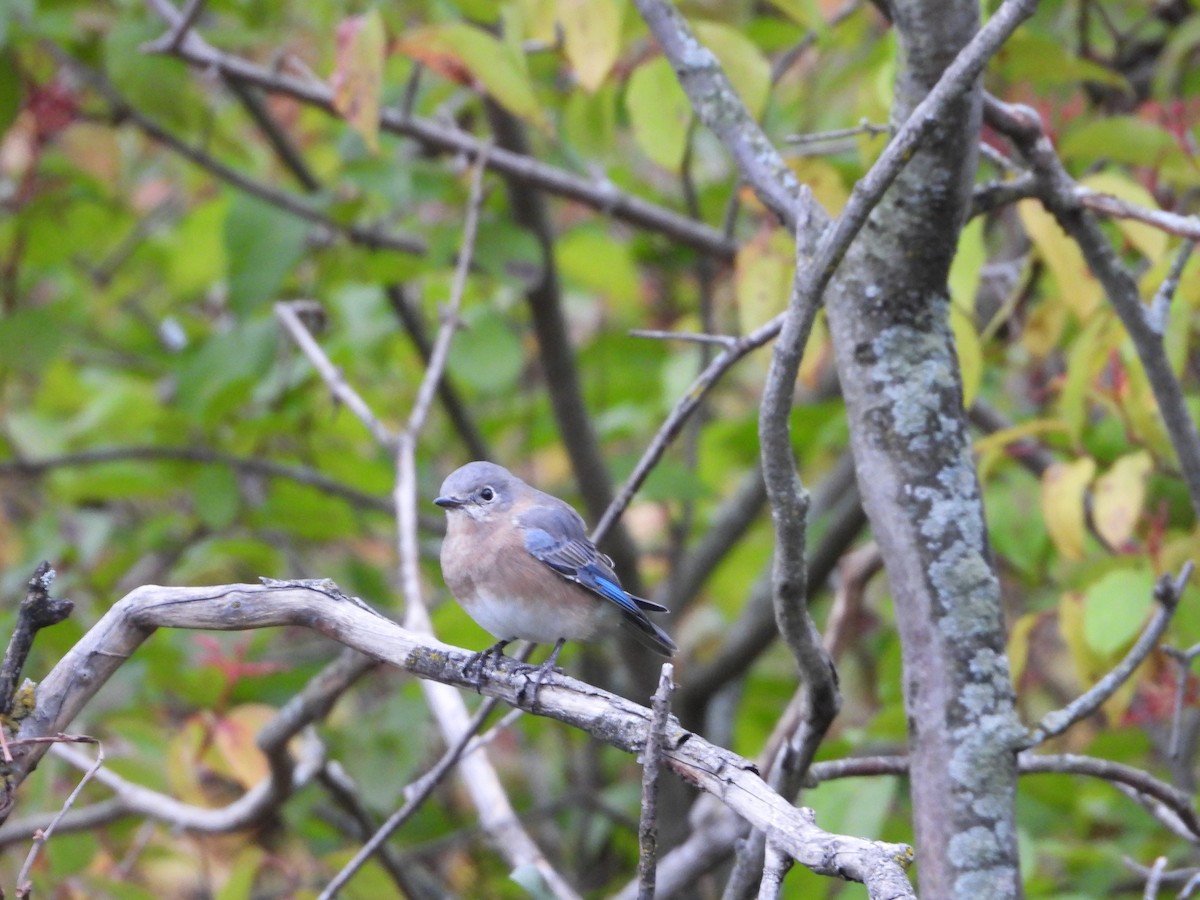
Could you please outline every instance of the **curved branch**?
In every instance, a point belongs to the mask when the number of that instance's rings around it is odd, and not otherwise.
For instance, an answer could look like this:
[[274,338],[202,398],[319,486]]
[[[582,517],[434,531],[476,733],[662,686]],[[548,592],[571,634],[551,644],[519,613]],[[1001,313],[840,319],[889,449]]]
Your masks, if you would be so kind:
[[[227,585],[203,588],[144,586],[125,596],[71,649],[39,685],[37,706],[22,722],[18,739],[56,734],[64,728],[157,627],[167,627],[231,631],[284,626],[306,626],[371,657],[449,686],[475,689],[475,680],[462,674],[470,653],[402,628],[355,599],[343,595],[329,582],[276,583],[265,585]],[[912,897],[903,866],[911,853],[908,847],[828,834],[815,826],[810,813],[796,808],[768,788],[748,761],[672,723],[667,732],[664,763],[689,783],[716,796],[757,828],[764,829],[800,862],[818,873],[868,882],[873,896]],[[546,677],[537,696],[537,712],[578,728],[627,753],[639,753],[645,745],[651,710],[563,675]],[[532,713],[526,689],[529,674],[519,664],[504,658],[481,691]],[[26,777],[46,750],[45,745],[23,745],[13,767],[14,780]]]

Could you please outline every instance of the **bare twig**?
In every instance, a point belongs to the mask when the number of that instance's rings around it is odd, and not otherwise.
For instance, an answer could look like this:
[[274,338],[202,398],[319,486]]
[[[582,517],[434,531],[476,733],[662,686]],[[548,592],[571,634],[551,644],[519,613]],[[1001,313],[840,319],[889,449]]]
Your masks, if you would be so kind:
[[[465,445],[472,459],[485,460],[494,458],[489,445],[468,413],[465,403],[450,379],[444,374],[438,385],[438,393],[446,413]],[[415,298],[400,284],[387,285],[386,293],[393,311],[408,334],[426,366],[430,363],[433,349],[433,343],[427,332]]]
[[1165,632],[1174,613],[1194,564],[1189,560],[1174,579],[1169,573],[1162,576],[1155,587],[1154,598],[1159,605],[1153,617],[1131,649],[1116,667],[1087,691],[1065,707],[1047,714],[1029,734],[1024,743],[1025,748],[1036,746],[1062,733],[1079,721],[1095,712],[1133,673],[1155,647]]
[[50,595],[50,587],[57,574],[48,561],[43,561],[37,566],[33,575],[27,582],[27,592],[18,609],[16,621],[0,667],[0,713],[11,715],[17,684],[36,635],[40,629],[59,623],[68,617],[74,609],[72,600],[55,598]]
[[291,338],[310,361],[336,400],[346,406],[364,425],[379,444],[385,447],[393,447],[396,439],[394,434],[378,419],[363,399],[345,379],[340,369],[336,367],[320,347],[300,316],[315,307],[320,308],[314,301],[299,300],[276,303],[274,307],[276,317],[281,323]]
[[[759,434],[764,479],[775,531],[771,594],[776,624],[798,667],[802,710],[799,727],[775,760],[768,781],[786,797],[801,780],[841,704],[834,667],[808,610],[807,562],[806,558],[809,494],[800,481],[791,440],[790,420],[796,377],[822,292],[805,272],[805,259],[798,258],[796,275],[783,329],[775,344],[760,407]],[[763,873],[773,869],[763,861],[769,834],[757,831],[744,844],[725,890],[727,900],[747,895]]]
[[[376,829],[376,824],[353,779],[337,761],[329,759],[316,776],[316,780],[327,792],[334,803],[346,813],[349,820],[341,830],[350,832],[352,837],[365,842]],[[423,896],[413,885],[415,867],[412,860],[403,860],[392,847],[385,845],[379,848],[377,860],[384,868],[405,897],[416,898]],[[454,896],[440,885],[437,897],[449,897]]]
[[[417,529],[417,495],[416,446],[446,364],[451,340],[458,326],[457,318],[473,256],[478,218],[483,199],[483,177],[491,151],[487,146],[476,158],[460,250],[448,308],[434,341],[426,371],[406,423],[394,445],[396,476],[394,492],[400,579],[405,598],[404,626],[419,634],[432,635],[432,627],[422,590]],[[578,895],[552,865],[519,822],[497,774],[484,753],[460,759],[460,770],[484,825],[514,868],[525,864],[534,867],[553,896],[574,900]],[[420,683],[431,711],[448,746],[457,747],[474,733],[461,695],[444,685],[425,680]]]
[[421,788],[408,797],[404,805],[386,820],[354,856],[321,891],[317,900],[332,900],[368,860],[383,846],[385,841],[415,813],[456,764],[470,741],[486,719],[499,703],[498,698],[489,698],[481,704],[465,730],[431,770],[421,779]]
[[767,499],[760,466],[757,466],[742,478],[729,496],[712,515],[702,538],[675,564],[670,577],[662,581],[652,598],[677,614],[694,601],[708,577],[746,533],[761,511]]
[[168,33],[153,41],[145,43],[139,48],[142,52],[151,53],[172,53],[178,50],[187,35],[197,20],[207,0],[188,0],[183,11],[173,24]]
[[[710,53],[700,46],[679,13],[663,0],[638,0],[638,7],[678,72],[684,68],[696,76],[693,84],[685,73],[679,76],[699,116],[724,140],[740,166],[743,154],[761,154],[761,159],[742,169],[742,177],[753,186],[768,207],[805,238],[798,250],[814,256],[807,268],[813,290],[820,295],[849,244],[916,147],[947,106],[972,84],[985,63],[1015,28],[1033,12],[1034,0],[1007,0],[944,72],[936,85],[916,107],[868,173],[857,185],[833,228],[825,229],[829,218],[794,177],[749,116]],[[724,372],[740,358],[778,335],[783,322],[783,313],[717,356],[677,403],[592,533],[603,536],[616,520],[684,424]],[[729,115],[720,126],[705,113],[721,97],[720,110],[740,109],[742,113]],[[821,246],[812,251],[819,235]]]
[[1200,241],[1200,217],[1193,215],[1181,215],[1163,210],[1151,210],[1081,185],[1076,185],[1073,191],[1079,205],[1112,218],[1123,218],[1143,222],[1169,234],[1183,237],[1191,242]]
[[647,732],[646,744],[642,754],[643,773],[642,782],[642,802],[638,833],[639,839],[639,862],[638,866],[639,900],[654,900],[657,859],[657,808],[659,771],[670,713],[670,697],[675,688],[673,681],[673,664],[663,663],[658,688],[653,696],[651,705],[653,713]]
[[891,129],[889,124],[873,123],[864,118],[857,126],[789,136],[784,139],[787,144],[800,147],[842,140],[864,134],[875,136],[889,133]]
[[263,134],[279,159],[307,192],[314,193],[321,189],[321,184],[304,159],[300,150],[272,114],[254,87],[236,79],[225,77],[223,82],[237,98]]
[[483,201],[483,176],[491,150],[491,146],[485,146],[475,165],[468,202],[461,245],[451,287],[450,302],[443,316],[443,322],[432,347],[429,361],[404,432],[414,440],[423,427],[446,365],[453,335],[458,326],[458,315],[473,257],[480,209]]
[[[682,709],[694,709],[706,702],[720,687],[739,674],[746,671],[780,633],[774,617],[770,578],[764,577],[755,584],[739,618],[721,645],[704,664],[692,667],[680,689],[676,705]],[[828,513],[829,520],[810,559],[807,582],[811,589],[823,584],[836,565],[838,560],[862,529],[865,519],[855,481],[853,461],[848,452],[814,490],[813,519]]]
[[1159,888],[1168,861],[1165,856],[1159,856],[1151,867],[1150,874],[1147,880],[1144,893],[1144,900],[1157,900]]
[[90,737],[78,735],[58,735],[57,740],[79,743],[90,743],[96,745],[96,758],[64,802],[60,810],[46,827],[34,836],[33,843],[19,872],[16,879],[18,897],[29,897],[31,890],[31,885],[28,880],[29,873],[42,848],[47,843],[65,814],[69,811],[83,789],[101,768],[105,759],[103,747],[99,741]]
[[770,341],[778,334],[783,322],[782,314],[740,339],[715,357],[680,398],[654,436],[628,478],[618,491],[593,530],[591,539],[598,541],[608,533],[653,469],[663,457],[667,448],[682,430],[687,421],[724,374],[743,357]]
[[704,344],[714,344],[728,348],[737,344],[738,338],[726,335],[689,332],[679,332],[645,329],[632,329],[627,333],[632,337],[669,341],[677,341]]
[[1164,644],[1163,651],[1176,662],[1178,670],[1174,699],[1170,739],[1168,743],[1168,755],[1174,759],[1180,759],[1182,751],[1182,718],[1188,683],[1191,676],[1191,668],[1195,660],[1200,654],[1200,644],[1196,644],[1185,651]]
[[1196,240],[1186,240],[1178,250],[1167,276],[1157,290],[1150,304],[1148,315],[1151,328],[1161,335],[1166,333],[1171,303],[1181,280],[1184,269],[1196,246]]
[[793,861],[787,854],[782,852],[772,841],[767,839],[765,849],[764,862],[758,895],[759,900],[776,900],[781,894],[783,878],[792,867]]
[[[661,0],[635,0],[635,4],[674,68],[677,77],[699,118],[717,135],[736,162],[738,170],[760,199],[788,228],[795,230],[800,205],[819,210],[808,188],[798,182],[795,175],[771,145],[761,128],[745,107],[712,53],[697,40],[679,11],[672,5]],[[817,222],[812,237],[819,233],[824,222]]]
[[[1194,840],[1200,837],[1200,819],[1188,794],[1133,766],[1076,754],[1040,754],[1024,751],[1018,755],[1018,768],[1021,775],[1044,774],[1071,774],[1096,778],[1117,786],[1131,788],[1135,794],[1151,798],[1164,806],[1177,816]],[[908,758],[902,755],[893,756],[857,757],[815,763],[810,769],[809,778],[815,784],[839,778],[907,774]]]

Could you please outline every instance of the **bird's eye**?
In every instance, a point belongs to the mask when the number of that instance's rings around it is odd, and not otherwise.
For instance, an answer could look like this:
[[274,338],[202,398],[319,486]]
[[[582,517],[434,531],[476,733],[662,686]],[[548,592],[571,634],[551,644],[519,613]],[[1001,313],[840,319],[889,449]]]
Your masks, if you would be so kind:
[[486,486],[480,490],[479,495],[482,500],[486,502],[491,502],[496,497],[495,491],[490,486]]

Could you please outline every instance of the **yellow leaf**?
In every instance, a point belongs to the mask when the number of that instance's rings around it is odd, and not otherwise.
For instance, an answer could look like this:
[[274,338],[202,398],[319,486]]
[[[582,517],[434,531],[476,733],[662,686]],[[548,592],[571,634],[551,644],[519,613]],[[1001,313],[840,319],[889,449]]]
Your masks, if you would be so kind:
[[965,312],[974,310],[983,265],[987,257],[983,233],[984,217],[976,217],[969,222],[960,233],[957,247],[948,278],[952,301]]
[[1018,688],[1028,661],[1030,637],[1033,630],[1041,618],[1042,613],[1026,613],[1018,618],[1011,627],[1007,644],[1007,653],[1010,664],[1011,680],[1014,688]]
[[1143,366],[1131,341],[1126,338],[1119,347],[1119,354],[1125,382],[1116,397],[1127,420],[1130,432],[1137,438],[1139,443],[1166,456],[1171,456],[1174,452],[1159,411],[1158,403]]
[[[1150,210],[1155,210],[1160,207],[1151,193],[1140,184],[1115,170],[1091,174],[1080,179],[1080,184],[1093,190]],[[1135,220],[1118,218],[1113,220],[1127,240],[1153,264],[1163,259],[1168,248],[1168,235],[1162,230]]]
[[849,198],[849,192],[841,175],[837,169],[825,160],[813,157],[794,157],[787,160],[786,164],[795,174],[800,182],[808,186],[814,196],[831,215],[839,215]]
[[1089,393],[1096,377],[1108,362],[1108,355],[1121,337],[1119,322],[1107,311],[1092,318],[1072,343],[1068,351],[1066,377],[1059,397],[1059,413],[1062,420],[1068,424],[1071,437],[1076,444],[1080,441],[1090,406]]
[[378,135],[385,47],[384,26],[378,10],[373,9],[366,14],[348,17],[339,24],[336,35],[337,51],[334,71],[330,80],[333,91],[333,107],[361,136],[372,152],[378,152]]
[[1045,357],[1057,348],[1066,323],[1067,308],[1051,298],[1045,298],[1035,306],[1026,321],[1021,336],[1021,342],[1033,357]]
[[1097,479],[1093,488],[1093,520],[1097,531],[1114,551],[1121,549],[1130,538],[1141,514],[1145,498],[1146,476],[1154,469],[1150,454],[1144,450],[1120,457],[1106,473]]
[[981,383],[983,371],[983,357],[978,334],[972,317],[964,313],[957,303],[951,303],[950,308],[950,323],[954,336],[956,350],[962,378],[964,408],[968,408],[972,405]]
[[795,264],[793,239],[785,229],[775,228],[762,230],[742,246],[737,255],[735,263],[735,287],[739,313],[739,323],[743,333],[747,333],[767,322],[786,307],[792,283]]
[[1077,245],[1060,227],[1052,215],[1037,200],[1023,200],[1017,204],[1019,216],[1029,237],[1054,277],[1062,302],[1082,321],[1087,321],[1099,305],[1102,294],[1101,286],[1091,274]]
[[557,39],[556,31],[558,20],[558,3],[554,0],[519,0],[516,6],[520,14],[525,38],[548,45],[554,45]]
[[1061,595],[1058,610],[1058,623],[1061,636],[1068,649],[1078,679],[1081,685],[1090,685],[1105,672],[1102,662],[1089,647],[1084,637],[1084,609],[1083,596],[1080,592],[1070,591]]
[[558,21],[562,28],[565,53],[581,85],[589,92],[594,92],[602,85],[618,56],[623,6],[615,0],[558,0]]
[[1041,484],[1041,503],[1048,530],[1052,540],[1064,558],[1075,560],[1083,557],[1086,532],[1084,495],[1095,472],[1096,464],[1089,456],[1070,463],[1055,463],[1043,473]]

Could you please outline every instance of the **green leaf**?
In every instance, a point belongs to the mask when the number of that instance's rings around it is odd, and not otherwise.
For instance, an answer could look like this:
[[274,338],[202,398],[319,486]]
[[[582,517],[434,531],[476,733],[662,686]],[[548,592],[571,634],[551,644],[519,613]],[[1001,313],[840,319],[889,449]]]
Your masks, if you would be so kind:
[[274,359],[275,350],[279,346],[278,335],[272,318],[265,317],[214,337],[200,344],[180,361],[178,373],[177,402],[187,413],[215,413],[221,408],[232,408],[249,396],[257,382],[269,369]]
[[307,225],[304,221],[256,198],[238,193],[230,204],[225,221],[224,237],[230,305],[236,312],[247,313],[266,301],[275,300],[286,276],[303,251]]
[[612,153],[614,145],[617,126],[617,87],[610,82],[592,94],[582,91],[572,92],[567,101],[563,121],[564,137],[579,154],[603,158]]
[[1014,81],[1028,81],[1041,88],[1069,85],[1074,86],[1077,81],[1088,81],[1121,89],[1130,89],[1128,82],[1118,73],[1102,65],[1071,55],[1063,43],[1047,34],[1038,34],[1029,29],[1018,29],[997,54],[996,60],[1005,76]]
[[448,372],[465,383],[484,393],[504,393],[513,389],[524,367],[524,352],[520,341],[512,329],[510,321],[493,309],[478,306],[464,315],[468,327],[456,333],[449,352]]
[[628,308],[635,306],[639,296],[639,274],[628,243],[617,240],[604,229],[593,227],[582,227],[574,229],[559,239],[556,245],[556,260],[565,283],[599,294],[619,307]]
[[679,171],[686,146],[688,130],[692,114],[687,98],[679,85],[669,61],[663,57],[658,57],[636,69],[629,81],[625,101],[636,143],[645,155],[660,166],[675,172]]
[[1089,648],[1100,656],[1111,656],[1131,642],[1140,631],[1153,604],[1154,576],[1147,567],[1112,570],[1089,587],[1085,592],[1083,620],[1084,638]]
[[192,88],[191,76],[187,68],[168,56],[144,53],[140,48],[142,44],[159,37],[164,29],[161,23],[126,15],[114,17],[114,26],[107,32],[104,43],[105,71],[118,91],[129,104],[161,125],[187,128],[197,122],[200,112],[207,106]]
[[196,514],[204,525],[211,530],[216,531],[224,530],[234,523],[241,505],[241,495],[237,478],[232,469],[222,466],[206,466],[197,473],[193,481],[191,493]]
[[826,30],[827,24],[816,0],[768,0],[769,4],[782,12],[797,24],[811,31],[822,32]]
[[696,36],[716,57],[722,68],[753,118],[758,118],[763,114],[770,89],[770,64],[753,42],[738,31],[726,25],[712,22],[701,21],[693,24]]
[[1180,154],[1176,141],[1165,129],[1150,122],[1128,116],[1116,116],[1102,119],[1082,120],[1077,124],[1068,126],[1058,148],[1064,160],[1087,164],[1102,160],[1125,164],[1153,166],[1162,164],[1169,158]]

